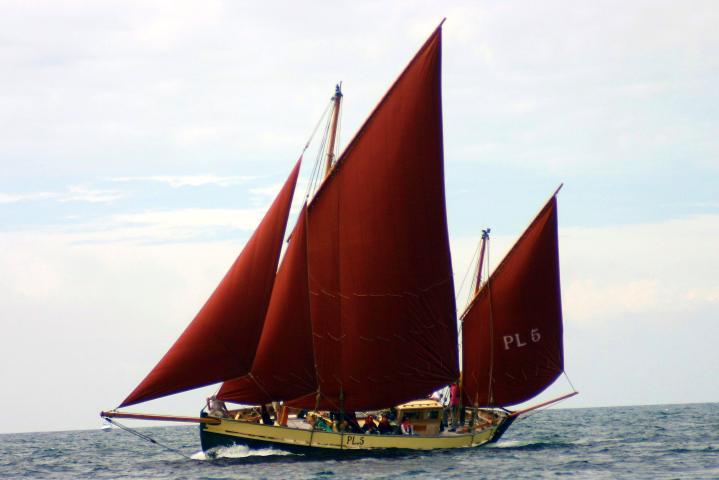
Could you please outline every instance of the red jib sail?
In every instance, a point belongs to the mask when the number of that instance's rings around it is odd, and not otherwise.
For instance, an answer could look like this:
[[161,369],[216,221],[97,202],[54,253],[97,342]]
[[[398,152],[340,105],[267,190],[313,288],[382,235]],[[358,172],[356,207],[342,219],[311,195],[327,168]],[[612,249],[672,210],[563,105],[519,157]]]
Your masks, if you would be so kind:
[[244,375],[251,367],[264,320],[275,276],[290,207],[301,162],[300,158],[280,192],[258,227],[220,284],[194,319],[167,353],[133,392],[122,402],[121,407],[138,403]]
[[537,395],[553,382],[563,371],[562,321],[558,246],[556,196],[553,196],[499,265],[479,292],[463,316],[463,388],[465,404],[477,406],[507,406],[523,402]]
[[261,337],[250,374],[238,379],[227,381],[222,385],[217,397],[222,400],[248,404],[263,404],[279,400],[291,399],[316,390],[316,382],[309,305],[307,259],[306,208],[303,208],[291,237],[290,242],[276,277]]
[[[322,408],[353,410],[385,407],[423,396],[458,377],[456,314],[445,208],[444,188],[441,95],[441,28],[438,28],[418,52],[350,143],[308,208],[308,249],[310,304],[315,357]],[[310,408],[315,407],[315,394],[291,403]]]

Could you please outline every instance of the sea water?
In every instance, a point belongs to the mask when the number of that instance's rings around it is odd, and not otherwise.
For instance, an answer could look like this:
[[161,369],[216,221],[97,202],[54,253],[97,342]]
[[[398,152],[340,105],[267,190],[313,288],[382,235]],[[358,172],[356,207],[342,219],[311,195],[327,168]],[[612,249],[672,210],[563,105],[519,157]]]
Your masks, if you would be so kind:
[[531,414],[514,424],[498,443],[479,448],[381,455],[348,458],[291,454],[278,449],[250,449],[240,446],[220,450],[218,458],[209,460],[200,450],[197,426],[143,428],[138,430],[187,456],[181,456],[116,428],[108,432],[100,430],[12,434],[0,435],[0,478],[158,478],[173,479],[192,478],[215,479],[270,478],[439,478],[443,479],[492,478],[640,478],[719,479],[719,403],[683,405],[547,410]]

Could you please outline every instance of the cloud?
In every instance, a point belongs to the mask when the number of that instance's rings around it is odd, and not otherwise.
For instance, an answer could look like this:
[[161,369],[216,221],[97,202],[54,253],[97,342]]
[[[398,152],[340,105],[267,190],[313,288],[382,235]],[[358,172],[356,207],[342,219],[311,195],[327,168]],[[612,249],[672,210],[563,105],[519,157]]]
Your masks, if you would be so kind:
[[191,187],[208,186],[206,185],[226,187],[243,184],[258,178],[255,176],[221,176],[209,174],[201,174],[199,175],[169,175],[147,176],[117,177],[112,177],[107,180],[118,182],[155,182],[164,183],[173,188]]
[[165,210],[149,210],[138,212],[120,213],[88,221],[65,225],[46,226],[40,229],[38,233],[50,236],[64,243],[82,244],[87,243],[119,244],[170,243],[217,241],[228,238],[237,238],[237,231],[250,232],[256,228],[268,208],[264,206],[260,208],[232,209],[220,209],[200,208]]
[[114,190],[104,190],[92,189],[82,186],[71,186],[66,193],[58,195],[58,200],[62,202],[76,202],[99,203],[110,203],[125,196],[125,193]]
[[264,187],[259,187],[250,189],[250,193],[261,196],[268,196],[273,197],[277,195],[281,189],[283,185],[282,183],[277,183],[272,185]]
[[29,202],[57,198],[58,194],[51,192],[34,192],[30,193],[13,194],[7,193],[0,193],[0,204],[7,204]]
[[65,192],[36,192],[12,194],[6,193],[0,193],[0,204],[8,204],[40,201],[45,200],[53,200],[61,202],[109,203],[124,197],[125,193],[114,190],[107,190],[93,189],[83,186],[69,186]]
[[147,211],[139,213],[129,213],[113,215],[111,218],[114,223],[121,224],[138,224],[188,228],[223,227],[230,227],[244,229],[252,229],[256,226],[264,211],[260,209],[177,209],[162,211]]

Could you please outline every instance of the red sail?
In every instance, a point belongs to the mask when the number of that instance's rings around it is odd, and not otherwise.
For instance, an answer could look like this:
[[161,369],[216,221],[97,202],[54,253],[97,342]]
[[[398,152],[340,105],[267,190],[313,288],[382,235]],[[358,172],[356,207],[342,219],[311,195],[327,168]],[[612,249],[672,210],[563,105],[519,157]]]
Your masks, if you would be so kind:
[[[326,408],[356,410],[384,407],[420,397],[458,378],[457,338],[453,281],[445,212],[441,96],[441,31],[439,27],[419,51],[382,100],[351,142],[308,208],[308,248],[310,304],[321,405]],[[310,395],[291,403],[313,408],[316,396]]]
[[264,320],[274,280],[289,211],[300,166],[301,159],[295,166],[280,192],[257,229],[215,291],[194,319],[171,348],[142,382],[122,403],[119,407],[127,406],[214,383],[246,374],[251,367]]
[[276,278],[261,337],[250,375],[224,382],[217,396],[222,400],[248,404],[262,404],[274,401],[294,398],[316,390],[316,384],[308,291],[306,219],[306,208],[303,208],[291,237],[290,242]]
[[562,321],[558,248],[556,199],[554,195],[496,269],[463,316],[463,390],[466,404],[478,406],[507,406],[523,402],[537,395],[553,382],[563,372]]

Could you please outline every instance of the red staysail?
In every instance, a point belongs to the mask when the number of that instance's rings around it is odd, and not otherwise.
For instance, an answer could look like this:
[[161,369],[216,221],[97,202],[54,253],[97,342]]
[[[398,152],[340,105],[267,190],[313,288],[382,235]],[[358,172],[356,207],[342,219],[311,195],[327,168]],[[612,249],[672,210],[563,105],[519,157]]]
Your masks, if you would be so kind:
[[562,321],[558,245],[556,196],[553,196],[497,268],[475,298],[463,317],[463,388],[465,404],[477,406],[507,406],[523,402],[537,395],[553,382],[563,371]]
[[146,401],[244,375],[248,372],[253,362],[274,280],[288,216],[301,161],[295,166],[277,197],[257,229],[217,288],[197,315],[176,342],[136,389],[122,402],[121,407]]
[[[351,142],[308,208],[308,248],[310,309],[321,404],[324,408],[355,410],[384,407],[420,397],[458,378],[456,311],[445,210],[441,97],[441,28],[437,28],[382,100]],[[291,403],[311,408],[315,406],[315,395],[309,395]]]
[[276,277],[260,341],[250,375],[224,382],[217,396],[220,400],[248,404],[263,404],[274,401],[294,398],[316,390],[316,384],[308,291],[306,219],[306,208],[303,208],[291,237],[290,242]]

